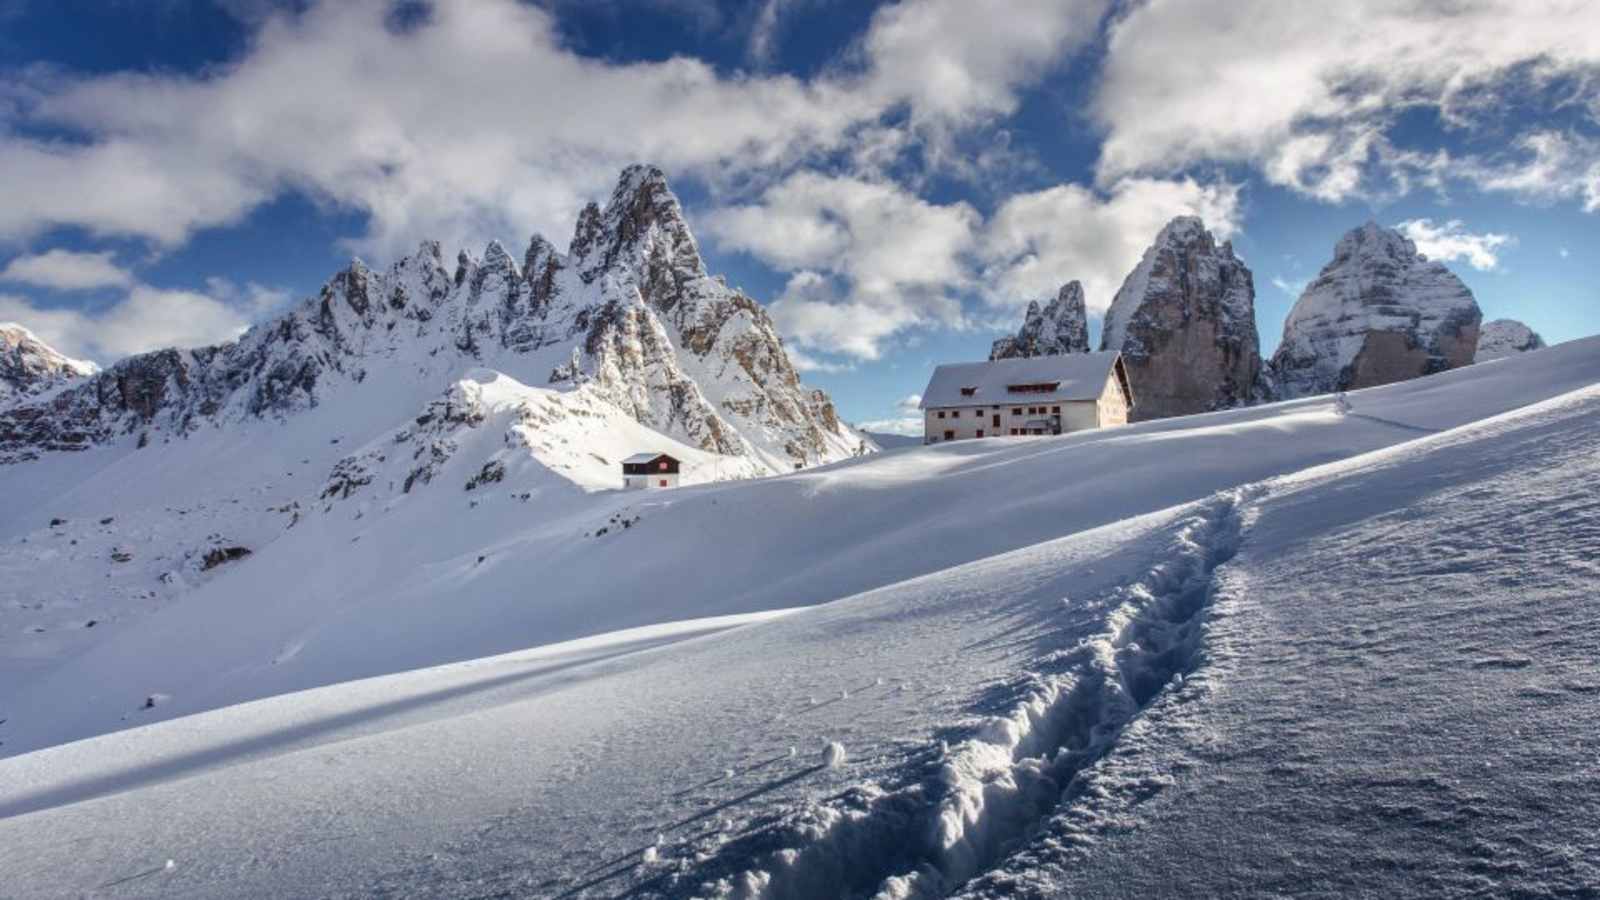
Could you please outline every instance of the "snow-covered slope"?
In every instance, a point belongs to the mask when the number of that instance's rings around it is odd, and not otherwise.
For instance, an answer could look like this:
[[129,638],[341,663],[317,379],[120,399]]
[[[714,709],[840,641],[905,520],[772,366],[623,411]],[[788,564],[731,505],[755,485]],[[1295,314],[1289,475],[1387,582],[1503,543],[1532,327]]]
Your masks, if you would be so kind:
[[1086,305],[1081,283],[1075,280],[1063,285],[1056,296],[1041,308],[1038,301],[1031,301],[1026,310],[1023,323],[1017,335],[996,340],[991,348],[990,360],[1044,356],[1089,352]]
[[1544,348],[1546,344],[1541,336],[1524,323],[1511,319],[1498,319],[1484,323],[1480,330],[1474,362],[1483,362]]
[[1245,405],[1263,398],[1259,342],[1255,320],[1253,276],[1227,241],[1219,244],[1198,217],[1180,216],[1166,225],[1123,283],[1106,314],[1101,349],[1122,352],[1135,400],[1132,418],[1139,421]]
[[1272,360],[1272,371],[1281,396],[1296,397],[1389,383],[1472,363],[1482,315],[1469,288],[1442,263],[1427,260],[1411,240],[1395,230],[1370,222],[1343,235],[1331,260],[1303,292],[1286,320],[1281,344]]
[[[1572,379],[1552,361],[1550,370],[1520,368],[1501,378],[1493,398],[1467,405],[1429,402],[1433,392],[1474,391],[1466,372],[1444,385],[1421,384],[1375,413],[1340,417],[1325,399],[1264,407],[1039,442],[1002,440],[890,451],[861,461],[758,482],[691,487],[661,494],[585,493],[538,465],[509,466],[502,480],[483,483],[485,463],[521,455],[520,413],[507,409],[472,426],[473,413],[441,415],[356,453],[392,447],[370,483],[346,493],[345,482],[318,477],[299,507],[273,506],[274,540],[256,545],[212,524],[261,502],[247,494],[180,517],[156,505],[148,517],[118,517],[100,537],[97,515],[66,514],[67,526],[41,528],[5,548],[11,584],[34,586],[44,603],[13,603],[2,650],[27,677],[0,681],[3,754],[281,693],[660,622],[815,604],[1190,500],[1212,491],[1408,439],[1417,427],[1454,426],[1487,409],[1540,399]],[[172,552],[141,538],[161,521],[203,514],[209,531],[256,552],[190,580],[190,589],[167,594],[153,567],[176,566]],[[83,628],[99,592],[81,594],[98,584],[157,592],[149,613]],[[112,493],[109,509],[143,507],[117,500],[116,490],[136,490],[114,469],[83,486],[89,499]],[[453,445],[423,484],[403,489],[418,460],[431,461],[438,441]],[[71,539],[87,549],[64,586],[54,586],[60,556],[78,552]],[[133,560],[119,563],[99,549],[114,539]],[[71,642],[54,654],[38,647],[58,640]],[[191,560],[210,550],[197,542]]]
[[[1600,638],[1589,601],[1600,549],[1594,446],[1600,435],[1600,340],[1350,394],[1348,409],[1321,398],[1057,438],[976,441],[896,451],[784,478],[683,489],[615,538],[605,564],[587,567],[615,596],[588,600],[596,619],[621,628],[628,560],[649,558],[658,621],[691,621],[261,700],[0,760],[0,832],[10,888],[25,896],[73,896],[114,887],[118,895],[815,897],[1026,896],[1241,893],[1582,895],[1596,878],[1593,832],[1600,788],[1586,773],[1595,734],[1593,650]],[[449,627],[469,593],[446,591],[333,612],[279,668],[313,663],[324,628],[385,644],[403,615]],[[550,550],[531,536],[562,523],[528,521],[486,560],[418,561],[433,585]],[[687,582],[692,573],[742,567],[746,556],[788,600],[840,599],[761,622],[705,616],[787,610],[774,593],[737,590],[742,575]],[[540,607],[561,593],[524,574],[479,586]],[[55,684],[58,707],[118,684],[99,676]],[[264,593],[225,611],[273,628]],[[320,540],[339,547],[338,508],[317,518]],[[184,700],[181,692],[148,712],[158,720]],[[315,605],[288,590],[274,606]],[[175,643],[214,632],[173,628]],[[691,547],[718,549],[677,567]],[[25,702],[25,721],[49,711]]]
[[99,369],[94,363],[69,358],[50,347],[21,324],[0,321],[0,406],[34,398],[68,382],[95,374]]

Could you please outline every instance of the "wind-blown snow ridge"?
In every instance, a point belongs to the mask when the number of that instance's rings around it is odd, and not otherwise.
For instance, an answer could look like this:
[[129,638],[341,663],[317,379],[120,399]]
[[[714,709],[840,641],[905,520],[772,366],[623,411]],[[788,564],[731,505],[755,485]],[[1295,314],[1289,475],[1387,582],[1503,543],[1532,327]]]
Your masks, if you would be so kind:
[[1011,853],[1074,790],[1076,774],[1105,754],[1120,734],[1163,690],[1182,690],[1185,678],[1202,662],[1201,638],[1217,572],[1235,554],[1244,535],[1247,509],[1264,491],[1250,485],[1193,505],[1192,512],[1177,524],[1165,559],[1153,566],[1145,577],[1094,604],[1109,608],[1106,631],[1072,649],[1050,654],[1026,677],[1030,686],[1008,713],[987,719],[976,736],[944,752],[932,779],[895,790],[864,784],[823,809],[808,812],[813,824],[797,823],[794,831],[808,840],[772,853],[767,864],[721,882],[718,896],[743,900],[793,900],[841,892],[894,900],[947,896]]

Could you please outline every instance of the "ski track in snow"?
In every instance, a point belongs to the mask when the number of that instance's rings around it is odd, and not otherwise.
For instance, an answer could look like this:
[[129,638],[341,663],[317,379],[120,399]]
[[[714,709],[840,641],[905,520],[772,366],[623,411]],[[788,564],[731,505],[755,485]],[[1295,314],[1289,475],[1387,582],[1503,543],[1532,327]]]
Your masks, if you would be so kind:
[[[1106,630],[1071,649],[1052,653],[1023,676],[1032,686],[1008,714],[990,719],[976,736],[947,754],[930,780],[890,792],[862,785],[819,815],[826,824],[811,842],[773,853],[769,864],[718,881],[716,896],[754,900],[791,900],[827,896],[872,896],[882,898],[940,898],[1002,859],[1052,811],[1077,772],[1106,753],[1121,732],[1163,689],[1179,689],[1200,661],[1200,636],[1217,569],[1233,557],[1241,539],[1243,510],[1261,491],[1249,486],[1204,502],[1179,524],[1164,559],[1134,584],[1116,590],[1107,603]],[[701,871],[684,880],[696,886],[685,894],[663,885],[664,896],[700,895]]]

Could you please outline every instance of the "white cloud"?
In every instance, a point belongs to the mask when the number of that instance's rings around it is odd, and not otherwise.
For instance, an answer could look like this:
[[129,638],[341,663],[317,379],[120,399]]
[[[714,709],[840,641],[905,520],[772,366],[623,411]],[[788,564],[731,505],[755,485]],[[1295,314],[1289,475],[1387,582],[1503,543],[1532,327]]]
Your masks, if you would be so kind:
[[1415,243],[1419,251],[1431,259],[1448,262],[1461,259],[1479,271],[1494,271],[1499,265],[1498,250],[1514,241],[1510,235],[1489,232],[1476,234],[1467,231],[1462,221],[1453,219],[1436,226],[1431,219],[1422,218],[1401,222],[1396,226],[1399,231]]
[[1459,162],[1455,168],[1457,175],[1488,191],[1504,192],[1537,200],[1577,200],[1587,212],[1600,212],[1600,141],[1553,131],[1538,131],[1524,137],[1516,144],[1523,157],[1492,161],[1470,160]]
[[857,428],[868,432],[917,437],[922,437],[924,433],[924,420],[922,416],[918,415],[866,421],[858,424]]
[[[566,45],[550,11],[508,0],[434,4],[428,20],[408,30],[385,28],[389,0],[325,0],[298,14],[271,14],[272,4],[245,2],[251,20],[261,22],[241,59],[198,76],[124,73],[80,77],[28,74],[0,128],[0,170],[7,173],[6,203],[0,205],[0,238],[28,237],[56,225],[81,226],[96,234],[135,235],[174,246],[199,229],[237,221],[253,208],[292,189],[371,215],[367,232],[354,241],[364,253],[392,257],[425,236],[464,246],[540,230],[561,241],[583,202],[606,191],[622,165],[643,159],[720,185],[766,181],[821,153],[853,149],[857,131],[878,129],[903,111],[910,128],[938,135],[1015,109],[1018,88],[1091,37],[1105,0],[1030,1],[973,27],[971,7],[956,0],[909,0],[878,11],[851,59],[806,80],[784,75],[723,74],[695,59],[619,63],[581,57]],[[41,126],[80,132],[86,140],[64,144],[26,136]]]
[[968,204],[934,205],[891,183],[799,172],[768,188],[756,203],[717,209],[707,219],[708,232],[725,248],[745,252],[778,269],[792,274],[783,295],[771,305],[772,313],[783,332],[801,346],[846,354],[861,359],[877,359],[883,341],[905,327],[933,323],[959,325],[962,312],[954,294],[967,286],[971,272],[964,257],[973,248],[981,218]]
[[1064,282],[1074,279],[1083,282],[1088,309],[1099,312],[1108,308],[1117,289],[1165,224],[1177,215],[1198,214],[1220,241],[1228,239],[1238,230],[1241,213],[1237,186],[1226,183],[1203,184],[1192,179],[1168,180],[1133,178],[1120,181],[1105,195],[1079,185],[1065,184],[1034,193],[1013,195],[997,211],[986,228],[983,252],[987,262],[983,280],[986,297],[995,306],[1017,306],[1031,299],[1053,296]]
[[839,362],[814,356],[796,347],[790,346],[785,348],[788,358],[798,372],[805,373],[812,373],[837,374],[854,371],[854,364],[843,362]]
[[1328,201],[1404,188],[1414,179],[1437,177],[1443,156],[1393,147],[1390,132],[1397,115],[1417,106],[1436,107],[1451,126],[1466,127],[1509,106],[1494,100],[1503,83],[1521,78],[1542,82],[1600,67],[1600,4],[1549,0],[1476,0],[1470,3],[1434,3],[1369,0],[1314,4],[1245,0],[1218,5],[1175,0],[1150,0],[1132,7],[1113,24],[1094,114],[1108,131],[1097,168],[1102,185],[1134,173],[1170,173],[1202,161],[1244,162],[1257,166],[1270,181]]
[[1298,297],[1304,290],[1308,282],[1304,279],[1294,280],[1291,281],[1280,276],[1276,276],[1271,279],[1271,283],[1282,292],[1292,297]]
[[48,344],[67,355],[109,363],[129,355],[172,346],[187,347],[213,344],[239,337],[250,324],[248,312],[209,295],[185,290],[169,290],[135,283],[121,300],[103,311],[41,307],[23,297],[0,294],[0,320],[15,320],[27,327]]
[[1564,246],[1558,249],[1559,256],[1563,259],[1569,258],[1570,252],[1568,248]]
[[901,399],[896,405],[898,411],[909,414],[919,410],[922,399],[921,394],[913,393]]
[[0,273],[0,280],[22,283],[57,290],[80,290],[131,285],[133,276],[114,262],[112,252],[75,252],[57,248],[44,253],[14,258]]

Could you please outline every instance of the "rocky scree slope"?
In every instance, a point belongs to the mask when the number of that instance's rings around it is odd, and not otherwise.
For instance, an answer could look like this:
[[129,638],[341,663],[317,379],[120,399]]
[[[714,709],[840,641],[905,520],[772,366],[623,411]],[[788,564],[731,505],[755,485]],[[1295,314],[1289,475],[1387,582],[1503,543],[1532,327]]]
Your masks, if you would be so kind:
[[659,168],[637,165],[624,170],[607,205],[585,207],[564,255],[542,236],[534,235],[520,263],[496,241],[477,259],[464,252],[448,267],[437,242],[428,242],[380,273],[356,259],[318,292],[278,319],[256,326],[235,342],[193,349],[168,349],[129,358],[69,389],[0,411],[0,462],[26,461],[42,454],[126,441],[140,447],[249,419],[285,419],[305,409],[347,398],[361,404],[389,402],[397,417],[414,414],[469,368],[485,367],[506,372],[526,385],[587,386],[642,424],[694,448],[757,460],[769,472],[831,461],[870,449],[872,445],[840,421],[828,396],[801,383],[763,306],[708,274],[677,199]]

